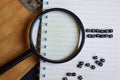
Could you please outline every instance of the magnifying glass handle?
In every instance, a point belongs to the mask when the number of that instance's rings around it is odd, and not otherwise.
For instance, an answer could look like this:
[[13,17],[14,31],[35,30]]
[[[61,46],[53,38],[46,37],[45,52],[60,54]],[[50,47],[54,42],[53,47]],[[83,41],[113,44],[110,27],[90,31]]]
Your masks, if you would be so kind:
[[27,51],[18,57],[12,60],[4,65],[0,67],[0,74],[2,74],[17,64],[26,58],[33,54],[33,50],[31,49]]

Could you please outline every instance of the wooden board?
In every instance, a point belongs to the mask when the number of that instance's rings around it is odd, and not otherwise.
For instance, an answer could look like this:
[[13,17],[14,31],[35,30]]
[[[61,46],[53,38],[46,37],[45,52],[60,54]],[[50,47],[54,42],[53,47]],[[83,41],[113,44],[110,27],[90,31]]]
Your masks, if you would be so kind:
[[[34,15],[32,14],[24,8],[22,4],[17,0],[1,0],[0,3],[0,66],[4,64],[18,56],[30,48],[29,47],[28,45],[30,43],[26,40],[29,38],[25,35],[27,35],[29,26],[31,22],[38,13],[34,14]],[[20,80],[20,78],[24,76],[36,63],[37,61],[37,56],[35,55],[33,55],[31,56],[14,67],[5,73],[1,75],[0,76],[0,80]]]

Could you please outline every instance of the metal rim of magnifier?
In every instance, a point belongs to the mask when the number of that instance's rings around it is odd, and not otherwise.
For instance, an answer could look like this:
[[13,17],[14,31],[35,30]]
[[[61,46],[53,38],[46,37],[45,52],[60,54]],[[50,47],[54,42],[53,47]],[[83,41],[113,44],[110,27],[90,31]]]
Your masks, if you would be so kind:
[[[29,37],[30,42],[30,46],[33,50],[35,54],[36,53],[39,57],[40,55],[40,59],[41,59],[48,62],[53,63],[63,63],[69,61],[78,55],[83,47],[85,40],[85,34],[84,27],[81,21],[78,16],[77,16],[72,12],[66,9],[60,8],[50,8],[52,9],[48,9],[42,12],[41,13],[41,14],[36,17],[32,24],[30,28]],[[79,25],[80,32],[82,33],[81,42],[77,49],[74,53],[74,55],[72,55],[67,58],[60,60],[54,60],[48,59],[43,56],[38,52],[37,52],[35,47],[33,43],[32,37],[32,33],[34,26],[35,22],[39,19],[45,14],[49,12],[51,12],[52,11],[61,11],[66,13],[74,18]]]

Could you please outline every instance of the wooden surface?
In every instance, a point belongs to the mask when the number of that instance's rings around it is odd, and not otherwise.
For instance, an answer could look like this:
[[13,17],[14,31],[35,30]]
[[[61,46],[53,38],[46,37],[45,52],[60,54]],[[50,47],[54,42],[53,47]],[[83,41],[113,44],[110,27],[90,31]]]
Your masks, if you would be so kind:
[[[28,43],[29,44],[27,41],[27,35],[26,37],[28,30],[29,26],[31,22],[37,14],[37,13],[33,15],[29,11],[25,9],[21,3],[17,0],[1,0],[0,3],[0,66],[4,64],[18,56],[24,52],[29,49]],[[20,80],[20,78],[24,76],[32,67],[36,64],[37,60],[38,57],[35,55],[33,55],[31,56],[14,67],[5,73],[1,75],[0,76],[0,80]]]

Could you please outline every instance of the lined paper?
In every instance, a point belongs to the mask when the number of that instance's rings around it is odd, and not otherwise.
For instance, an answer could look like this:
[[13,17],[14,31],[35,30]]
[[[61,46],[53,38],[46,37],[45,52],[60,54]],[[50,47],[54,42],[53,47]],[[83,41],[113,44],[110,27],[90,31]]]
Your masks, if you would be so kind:
[[[49,1],[49,5],[43,5],[43,9],[47,9],[57,7],[64,8],[69,10],[75,13],[81,20],[86,30],[87,29],[113,29],[113,38],[88,38],[86,37],[84,46],[82,50],[77,57],[70,61],[62,64],[54,64],[46,62],[45,63],[41,61],[40,65],[42,65],[39,67],[46,67],[46,70],[40,70],[40,76],[42,76],[44,73],[46,77],[40,77],[40,80],[62,80],[63,77],[65,77],[67,72],[76,72],[77,75],[75,78],[70,77],[69,80],[78,80],[77,77],[77,76],[81,75],[83,76],[84,80],[120,80],[119,73],[120,75],[120,69],[119,71],[120,63],[120,51],[119,46],[120,48],[120,41],[119,43],[120,37],[119,38],[120,30],[120,17],[119,19],[120,13],[120,1],[118,0],[76,0],[72,1],[66,0],[48,0]],[[75,34],[70,34],[70,36],[74,36],[73,37],[69,37],[69,35],[65,34],[66,35],[61,35],[69,38],[64,38],[64,40],[61,40],[61,38],[58,38],[56,34],[65,33],[65,30],[64,30],[60,28],[56,29],[56,28],[54,25],[57,23],[51,23],[57,19],[61,18],[59,15],[55,20],[54,15],[50,15],[48,16],[48,20],[45,20],[43,18],[43,22],[48,23],[48,26],[44,26],[41,28],[52,32],[49,34],[50,33],[41,35],[46,38],[50,39],[42,44],[54,45],[54,43],[57,43],[62,41],[66,43],[67,44],[66,42],[72,42]],[[55,46],[49,47],[46,48],[48,49],[41,49],[41,51],[48,53],[52,51],[54,55],[51,56],[54,56],[58,53],[60,49],[70,49],[69,46],[65,48],[65,47],[61,45],[62,46],[56,46],[56,48],[53,47]],[[96,66],[96,69],[94,70],[90,70],[92,69],[84,67],[81,69],[77,68],[76,65],[77,65],[79,61],[85,61],[85,63],[89,63]],[[92,56],[96,56],[95,55],[99,57],[100,58],[104,58],[107,60],[106,61],[102,67],[97,66],[92,58]],[[72,27],[68,28],[69,27],[67,21],[64,21],[64,23],[65,24],[60,24],[66,27],[72,33],[76,32]],[[56,30],[55,34],[53,32],[53,30]],[[74,24],[71,21],[70,25]],[[63,19],[65,20],[67,19],[63,17]],[[53,20],[49,20],[51,17],[52,19]],[[55,35],[54,36],[55,37],[51,36],[51,35]],[[88,34],[90,33],[86,33],[86,35]],[[63,32],[59,31],[62,30]]]
[[47,47],[43,47],[41,50],[41,52],[45,52],[46,53],[46,57],[50,59],[56,59],[54,60],[62,59],[66,58],[70,53],[71,55],[75,48],[76,48],[80,32],[79,34],[78,26],[79,27],[75,22],[73,18],[69,15],[63,12],[58,11],[55,11],[45,14],[46,15],[49,17],[47,19],[43,19],[42,22],[47,23],[47,26],[42,27],[42,31],[44,31],[41,36],[42,37],[44,37],[48,39],[45,41],[41,41],[41,46],[45,46]]

